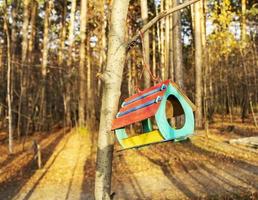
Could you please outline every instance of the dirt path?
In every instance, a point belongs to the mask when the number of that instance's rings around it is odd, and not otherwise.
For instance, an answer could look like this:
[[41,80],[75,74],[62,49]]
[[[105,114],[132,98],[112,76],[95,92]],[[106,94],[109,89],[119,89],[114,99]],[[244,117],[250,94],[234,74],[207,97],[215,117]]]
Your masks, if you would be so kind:
[[[258,151],[232,145],[225,142],[225,136],[221,134],[210,134],[208,138],[203,135],[195,135],[190,142],[176,143],[168,142],[150,146],[137,150],[132,150],[114,153],[112,184],[113,199],[121,200],[146,199],[223,199],[258,199],[257,193],[258,189]],[[96,145],[89,135],[94,135],[93,133],[79,134],[74,131],[65,135],[53,151],[52,155],[48,160],[43,169],[36,171],[24,185],[13,199],[18,200],[65,200],[69,199],[74,200],[93,199],[93,194],[95,170]]]
[[88,134],[81,134],[74,131],[66,135],[63,139],[57,146],[54,151],[52,155],[42,170],[38,170],[23,187],[17,195],[12,199],[20,200],[24,199],[37,200],[45,199],[52,200],[66,200],[71,199],[71,200],[83,198],[88,198],[81,193],[84,177],[85,164],[87,159],[90,154],[90,142]]
[[258,151],[255,152],[237,148],[226,143],[219,139],[215,140],[212,135],[208,138],[201,136],[195,136],[191,142],[179,143],[166,143],[160,144],[134,151],[126,152],[119,154],[115,157],[114,166],[113,189],[115,193],[115,199],[257,199],[258,183]]

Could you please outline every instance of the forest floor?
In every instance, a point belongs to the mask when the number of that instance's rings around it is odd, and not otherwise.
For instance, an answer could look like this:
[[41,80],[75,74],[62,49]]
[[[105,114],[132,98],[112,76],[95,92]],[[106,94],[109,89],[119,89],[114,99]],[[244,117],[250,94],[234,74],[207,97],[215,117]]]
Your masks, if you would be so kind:
[[[205,131],[199,131],[188,141],[177,143],[169,142],[157,144],[136,150],[116,151],[120,148],[116,145],[114,154],[112,184],[113,199],[239,199],[258,199],[258,149],[228,143],[229,140],[249,136],[258,136],[258,130],[250,124],[243,124],[237,121],[233,123],[226,123],[221,120],[212,124],[207,135]],[[61,130],[38,138],[42,147],[43,161],[43,169],[36,170],[36,161],[32,159],[33,155],[29,150],[29,144],[25,145],[26,151],[17,150],[13,156],[2,156],[3,148],[0,143],[0,200],[11,199],[21,200],[30,199],[41,200],[93,199],[96,151],[96,133],[92,134],[83,130]]]

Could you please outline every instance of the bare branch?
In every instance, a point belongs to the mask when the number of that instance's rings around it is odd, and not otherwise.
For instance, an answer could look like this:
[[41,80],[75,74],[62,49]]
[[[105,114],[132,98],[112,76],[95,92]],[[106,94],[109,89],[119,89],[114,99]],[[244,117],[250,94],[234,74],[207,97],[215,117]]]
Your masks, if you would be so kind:
[[145,25],[142,28],[128,43],[127,46],[131,46],[132,43],[137,40],[137,39],[140,35],[140,34],[145,32],[149,29],[156,23],[161,19],[169,15],[186,7],[199,1],[201,0],[192,0],[190,1],[189,1],[173,8],[166,10],[165,10],[155,17]]

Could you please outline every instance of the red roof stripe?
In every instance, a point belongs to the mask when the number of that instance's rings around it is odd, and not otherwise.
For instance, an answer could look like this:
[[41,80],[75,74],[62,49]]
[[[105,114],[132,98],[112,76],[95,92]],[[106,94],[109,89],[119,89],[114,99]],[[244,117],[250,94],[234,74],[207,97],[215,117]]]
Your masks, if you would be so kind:
[[154,115],[155,115],[156,112],[160,104],[160,102],[158,103],[152,104],[152,105],[138,110],[128,114],[124,116],[122,116],[113,120],[112,125],[112,130],[114,130],[118,128],[121,128],[136,122],[141,121],[150,117]]

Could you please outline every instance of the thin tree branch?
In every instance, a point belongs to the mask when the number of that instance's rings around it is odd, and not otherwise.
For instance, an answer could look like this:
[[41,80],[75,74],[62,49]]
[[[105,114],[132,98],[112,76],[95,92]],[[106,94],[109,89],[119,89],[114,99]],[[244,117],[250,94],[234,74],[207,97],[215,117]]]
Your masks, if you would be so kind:
[[186,7],[199,1],[201,0],[192,0],[190,1],[189,1],[173,8],[166,10],[165,10],[155,17],[140,29],[140,30],[127,44],[128,48],[130,48],[130,46],[134,46],[133,43],[133,42],[137,40],[140,35],[144,33],[149,29],[156,23],[161,19],[169,15]]

